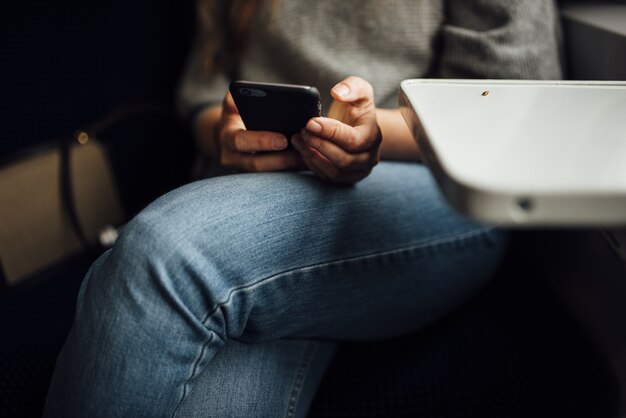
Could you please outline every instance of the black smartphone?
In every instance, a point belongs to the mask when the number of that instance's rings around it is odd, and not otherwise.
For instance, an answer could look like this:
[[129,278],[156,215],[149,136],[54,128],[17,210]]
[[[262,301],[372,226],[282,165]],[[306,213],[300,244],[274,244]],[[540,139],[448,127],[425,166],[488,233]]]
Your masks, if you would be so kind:
[[246,81],[233,81],[230,85],[230,91],[244,123],[246,129],[278,132],[284,134],[288,139],[295,133],[299,132],[306,124],[310,118],[322,115],[320,96],[319,92],[315,87],[300,85],[253,82]]

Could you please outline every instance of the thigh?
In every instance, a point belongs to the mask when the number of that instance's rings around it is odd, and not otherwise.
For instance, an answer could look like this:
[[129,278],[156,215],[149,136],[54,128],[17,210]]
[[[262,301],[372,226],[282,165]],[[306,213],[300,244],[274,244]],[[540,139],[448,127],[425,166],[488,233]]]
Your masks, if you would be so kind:
[[[352,187],[331,186],[303,173],[273,173],[230,176],[193,183],[161,197],[126,226],[114,248],[95,262],[81,287],[74,325],[59,359],[48,396],[45,416],[169,416],[185,403],[200,374],[230,341],[261,342],[282,338],[369,339],[393,336],[409,332],[449,312],[488,279],[502,250],[502,236],[490,228],[467,221],[451,212],[442,202],[426,168],[415,164],[385,163],[376,168],[371,176]],[[228,374],[227,367],[215,373]]]
[[223,338],[257,341],[286,337],[317,337],[351,339],[366,339],[392,336],[412,330],[445,314],[487,280],[497,263],[502,247],[501,234],[491,228],[471,222],[455,214],[444,205],[426,168],[418,164],[382,163],[367,179],[351,187],[329,185],[307,174],[279,173],[240,175],[197,182],[167,195],[143,212],[137,221],[142,239],[162,240],[153,253],[178,284],[176,289],[190,308]]

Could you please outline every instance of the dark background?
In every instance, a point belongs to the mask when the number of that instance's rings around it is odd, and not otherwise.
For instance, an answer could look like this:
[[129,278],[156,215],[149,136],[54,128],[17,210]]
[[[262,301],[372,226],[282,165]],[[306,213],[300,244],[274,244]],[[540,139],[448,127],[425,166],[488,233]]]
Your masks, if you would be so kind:
[[4,2],[0,9],[0,128],[1,154],[68,133],[98,120],[117,108],[146,101],[172,102],[173,88],[179,76],[194,28],[193,1],[100,0],[55,2],[27,0],[16,2]]

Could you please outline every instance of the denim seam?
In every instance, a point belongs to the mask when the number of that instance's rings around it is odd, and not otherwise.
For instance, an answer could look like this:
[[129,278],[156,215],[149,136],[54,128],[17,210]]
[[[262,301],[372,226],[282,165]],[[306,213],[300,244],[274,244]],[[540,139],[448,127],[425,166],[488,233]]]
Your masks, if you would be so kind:
[[443,238],[435,239],[409,246],[385,251],[350,257],[295,268],[264,277],[252,283],[231,289],[226,299],[216,305],[206,317],[207,323],[211,316],[222,307],[230,303],[234,294],[242,291],[246,291],[273,281],[282,277],[293,274],[297,272],[307,271],[350,262],[359,261],[392,255],[406,253],[420,249],[432,248],[442,245],[464,241],[470,238],[479,238],[486,232],[493,230],[493,228],[483,228],[483,229],[466,232]]
[[[417,244],[385,251],[350,257],[299,267],[274,274],[260,279],[252,283],[231,289],[227,297],[224,301],[217,303],[213,309],[209,311],[202,321],[202,324],[206,326],[211,317],[222,307],[230,303],[234,294],[243,291],[248,291],[265,284],[270,283],[282,277],[299,272],[345,263],[410,252],[420,249],[431,248],[447,244],[463,241],[472,238],[479,238],[485,234],[483,233],[494,230],[491,227],[487,227],[440,238],[424,241]],[[215,339],[216,335],[213,331],[210,338],[205,342],[196,359],[192,368],[191,373],[183,385],[183,392],[181,398],[171,416],[174,417],[185,397],[187,393],[188,384],[195,375],[199,364],[204,355],[208,346]]]
[[320,343],[316,342],[311,342],[307,344],[307,348],[304,353],[296,374],[289,401],[286,418],[294,418],[300,398],[300,396],[305,379],[312,363],[312,361]]
[[[207,348],[211,342],[215,339],[216,334],[212,332],[210,336],[207,340],[203,345],[198,355],[195,360],[190,374],[183,385],[183,390],[179,401],[174,409],[172,413],[172,417],[176,417],[175,416],[187,394],[189,383],[196,373],[200,362],[206,352]],[[208,320],[208,316],[205,320]]]

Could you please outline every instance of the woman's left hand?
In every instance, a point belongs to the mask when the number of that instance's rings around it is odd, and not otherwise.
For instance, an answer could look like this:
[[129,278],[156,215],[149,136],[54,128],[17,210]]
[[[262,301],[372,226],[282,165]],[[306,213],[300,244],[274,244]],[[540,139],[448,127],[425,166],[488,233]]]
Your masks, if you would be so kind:
[[339,184],[353,184],[365,178],[380,160],[380,146],[382,139],[381,131],[377,122],[372,86],[362,78],[351,76],[336,85],[331,91],[334,101],[329,111],[328,117],[317,117],[310,120],[300,133],[292,136],[292,143],[309,169],[322,179]]

